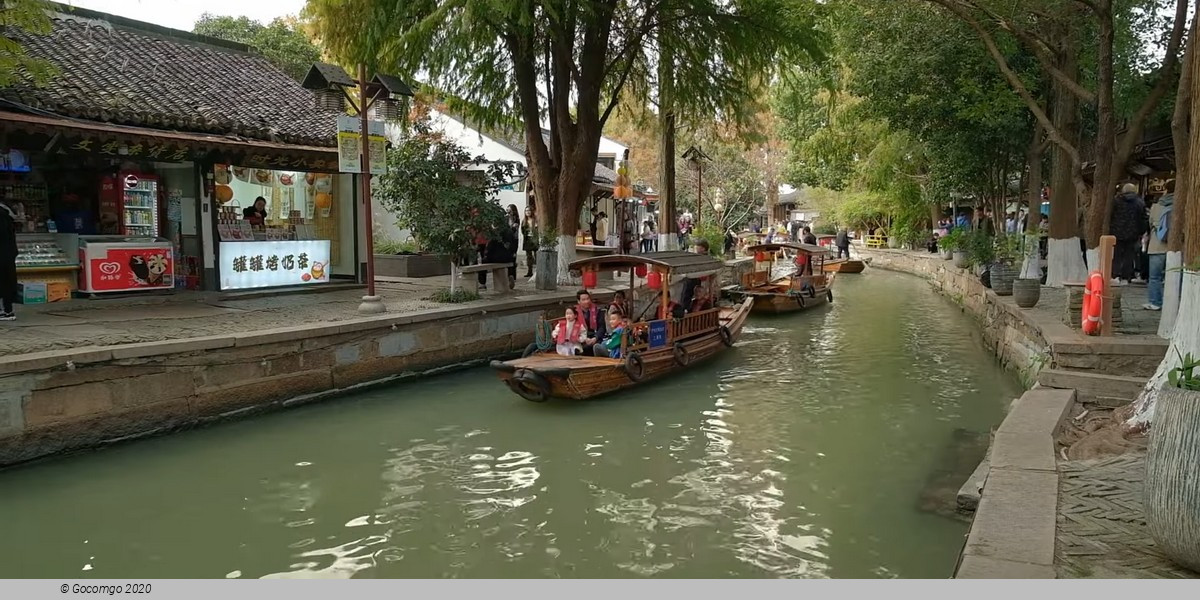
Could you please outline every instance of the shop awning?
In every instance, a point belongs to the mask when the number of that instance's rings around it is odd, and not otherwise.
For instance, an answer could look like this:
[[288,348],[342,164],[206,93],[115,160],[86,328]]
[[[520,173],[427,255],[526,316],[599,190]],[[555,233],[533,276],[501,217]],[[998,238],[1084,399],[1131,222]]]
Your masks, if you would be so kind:
[[56,146],[69,152],[88,153],[116,158],[149,159],[166,162],[195,160],[213,151],[223,155],[225,159],[240,166],[276,169],[289,169],[308,172],[336,172],[338,167],[337,148],[288,144],[229,136],[161,130],[141,127],[119,125],[67,118],[60,118],[0,110],[0,126],[34,134],[60,136]]

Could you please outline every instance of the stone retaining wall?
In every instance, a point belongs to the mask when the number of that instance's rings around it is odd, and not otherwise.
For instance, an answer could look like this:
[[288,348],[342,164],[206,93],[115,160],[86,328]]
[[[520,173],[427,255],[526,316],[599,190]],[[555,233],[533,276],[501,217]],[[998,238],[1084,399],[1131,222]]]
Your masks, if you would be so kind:
[[[383,315],[346,321],[178,340],[47,352],[0,358],[0,467],[63,452],[176,429],[256,411],[316,400],[360,387],[518,352],[533,340],[535,324],[540,314],[574,302],[573,292],[500,300],[485,306],[440,308],[402,315]],[[497,382],[497,393],[505,392]]]
[[902,251],[857,249],[863,256],[870,259],[872,267],[904,272],[925,278],[940,292],[962,306],[964,310],[980,321],[983,338],[1006,367],[1016,371],[1027,388],[1036,381],[1038,373],[1052,362],[1051,344],[1042,333],[1050,323],[1039,323],[1037,316],[1029,314],[984,286],[976,275],[964,269],[955,268],[951,261],[943,260],[936,255],[924,255]]

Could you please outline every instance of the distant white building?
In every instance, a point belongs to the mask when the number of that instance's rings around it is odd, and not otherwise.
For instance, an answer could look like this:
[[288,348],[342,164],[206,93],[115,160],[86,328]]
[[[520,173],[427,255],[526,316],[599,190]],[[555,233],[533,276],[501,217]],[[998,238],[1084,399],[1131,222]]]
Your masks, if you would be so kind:
[[[517,206],[518,214],[523,215],[528,202],[527,167],[524,144],[513,139],[505,139],[498,135],[489,135],[469,126],[455,116],[431,110],[430,119],[434,128],[441,131],[473,156],[482,156],[486,162],[474,167],[479,170],[485,170],[492,164],[502,162],[518,163],[522,174],[513,182],[496,193],[494,197],[505,209],[509,204]],[[601,137],[594,180],[600,186],[610,189],[616,178],[615,170],[617,162],[628,148],[617,142],[606,137]],[[389,212],[381,207],[377,200],[373,203],[376,217],[376,233],[391,239],[402,240],[410,237],[408,232],[397,227]],[[398,125],[388,124],[387,135],[394,145],[399,143],[403,136],[403,129]],[[543,133],[548,138],[548,130]],[[602,203],[600,210],[605,210]],[[584,215],[588,214],[585,206]]]

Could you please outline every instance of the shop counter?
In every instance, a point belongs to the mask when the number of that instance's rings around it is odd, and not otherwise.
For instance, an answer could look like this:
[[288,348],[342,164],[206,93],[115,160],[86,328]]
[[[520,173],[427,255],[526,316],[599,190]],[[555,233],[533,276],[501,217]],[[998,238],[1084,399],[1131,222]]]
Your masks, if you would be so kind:
[[219,267],[220,287],[222,291],[328,283],[330,276],[331,241],[327,240],[277,240],[273,241],[222,241],[219,247]]
[[79,269],[77,258],[78,235],[72,234],[41,234],[17,234],[18,255],[16,261],[17,276],[21,292],[18,298],[23,302],[30,302],[25,293],[26,288],[41,290],[35,302],[68,300],[76,287],[76,273]]
[[95,236],[79,236],[79,291],[87,293],[101,293],[152,290],[168,290],[174,288],[173,246],[167,239],[152,237]]

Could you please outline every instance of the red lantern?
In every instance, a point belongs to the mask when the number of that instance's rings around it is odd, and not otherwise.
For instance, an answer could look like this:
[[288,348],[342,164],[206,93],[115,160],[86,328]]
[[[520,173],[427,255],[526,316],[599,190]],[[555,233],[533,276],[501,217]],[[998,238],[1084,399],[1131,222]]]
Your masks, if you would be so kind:
[[755,252],[755,262],[765,262],[768,260],[765,252]]
[[634,271],[636,276],[640,278],[645,278],[648,271],[647,267],[643,264],[638,264],[640,265],[636,265]]
[[650,289],[656,290],[661,289],[662,285],[661,274],[656,271],[648,274],[647,279],[647,284]]
[[583,272],[582,277],[582,284],[585,289],[588,289],[597,287],[597,272],[592,270]]

